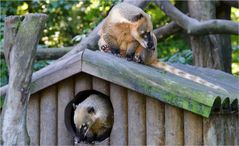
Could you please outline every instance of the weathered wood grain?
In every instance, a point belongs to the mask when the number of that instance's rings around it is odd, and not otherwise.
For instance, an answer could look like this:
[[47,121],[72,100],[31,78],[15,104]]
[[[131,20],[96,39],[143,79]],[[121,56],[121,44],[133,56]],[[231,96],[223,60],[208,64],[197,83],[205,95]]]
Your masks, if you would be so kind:
[[165,143],[165,115],[165,110],[164,112],[165,107],[163,103],[157,100],[150,97],[146,97],[146,119],[147,139],[147,145],[164,145]]
[[[37,92],[60,81],[63,79],[67,78],[80,72],[81,72],[81,57],[83,52],[79,52],[63,60],[58,61],[53,63],[34,73],[32,77],[32,80],[30,88],[30,92],[33,93]],[[8,85],[6,85],[2,87],[1,86],[0,91],[1,91],[0,95],[4,96],[8,87]]]
[[129,107],[128,114],[128,144],[131,145],[146,145],[146,110],[145,112],[146,105],[146,101],[145,96],[136,92],[129,90],[128,91],[128,109]]
[[184,138],[183,115],[183,110],[176,107],[172,106],[166,104],[165,107],[165,144],[168,145],[183,145],[184,143]]
[[184,111],[184,144],[187,145],[199,145],[197,146],[203,145],[203,121],[201,116],[194,114],[188,111]]
[[111,132],[110,139],[110,145],[127,145],[128,143],[128,112],[127,93],[127,89],[117,85],[111,83],[110,86],[110,97],[114,110],[114,124]]
[[[109,82],[108,82],[96,77],[93,77],[92,81],[93,89],[98,91],[108,96],[110,95],[110,93]],[[96,145],[109,145],[110,143],[110,138],[105,139],[104,141],[97,143],[94,144]]]
[[38,92],[37,94],[35,94],[31,95],[28,106],[27,111],[27,128],[30,139],[30,145],[34,146],[35,145],[40,145],[40,97]]
[[234,89],[229,94],[214,90],[207,87],[203,85],[195,83],[194,81],[184,79],[173,74],[168,73],[160,69],[153,68],[140,64],[128,61],[124,59],[115,57],[115,56],[100,52],[95,52],[85,49],[82,62],[82,71],[92,75],[103,79],[127,88],[157,99],[163,102],[168,103],[192,112],[203,116],[208,117],[211,111],[212,106],[216,98],[219,97],[223,98],[225,97],[229,97],[233,99],[237,98],[236,92],[237,94],[239,92]]
[[239,139],[237,134],[238,126],[237,128],[237,123],[239,122],[236,114],[224,114],[223,116],[222,114],[224,121],[224,135],[225,145],[237,145],[237,140]]
[[58,96],[57,101],[57,137],[58,137],[57,142],[58,145],[72,145],[73,143],[73,139],[70,134],[67,130],[64,121],[64,111],[67,104],[73,99],[74,95],[74,87],[73,82],[74,84],[73,78],[69,78],[67,79],[62,81],[58,83],[58,89],[57,94],[58,92],[57,98]]
[[26,124],[27,106],[30,95],[29,89],[30,87],[32,72],[32,65],[34,61],[35,57],[36,47],[40,39],[40,36],[43,30],[45,23],[47,19],[47,15],[43,14],[26,14],[22,20],[20,16],[12,16],[6,17],[4,25],[5,26],[4,35],[4,53],[6,56],[5,58],[8,65],[9,77],[9,85],[7,93],[7,98],[5,98],[5,102],[3,108],[3,118],[2,116],[3,124],[2,133],[3,141],[3,145],[29,145],[30,141],[27,131]]
[[41,92],[40,111],[40,145],[57,145],[57,99],[56,86],[51,86]]
[[92,89],[92,77],[89,75],[84,73],[80,73],[81,74],[77,74],[75,77],[75,94],[76,96],[78,92],[86,90]]
[[208,118],[203,118],[203,141],[204,145],[225,145],[224,134],[224,120],[220,114],[213,114]]

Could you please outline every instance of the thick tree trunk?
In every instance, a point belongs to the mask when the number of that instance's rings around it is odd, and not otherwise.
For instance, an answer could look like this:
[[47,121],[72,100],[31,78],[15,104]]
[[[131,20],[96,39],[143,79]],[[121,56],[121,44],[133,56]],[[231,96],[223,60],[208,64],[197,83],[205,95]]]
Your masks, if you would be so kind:
[[[197,66],[206,67],[223,70],[224,71],[226,70],[224,66],[223,57],[223,49],[221,43],[221,39],[220,35],[205,35],[203,36],[191,36],[191,45],[193,53],[193,60],[195,65]],[[193,1],[188,1],[188,5],[190,14],[190,16],[195,18],[199,20],[204,20],[215,19],[216,17],[216,12],[215,1],[207,1],[195,0]]]
[[5,21],[4,39],[4,51],[6,59],[8,63],[9,74],[9,82],[8,89],[3,108],[2,123],[2,135],[3,145],[29,145],[29,138],[26,127],[26,117],[27,105],[29,98],[29,92],[32,73],[32,65],[35,57],[36,49],[39,39],[47,18],[47,16],[43,14],[27,14],[23,20],[18,16],[11,16],[7,17]]

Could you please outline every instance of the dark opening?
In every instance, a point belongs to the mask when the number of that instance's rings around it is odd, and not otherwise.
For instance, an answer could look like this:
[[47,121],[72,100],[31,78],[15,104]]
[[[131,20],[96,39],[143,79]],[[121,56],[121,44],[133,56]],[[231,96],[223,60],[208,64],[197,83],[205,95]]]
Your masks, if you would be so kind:
[[[85,90],[80,92],[67,104],[67,105],[64,112],[65,121],[65,125],[67,129],[71,134],[73,138],[77,137],[76,130],[76,126],[75,128],[73,117],[74,119],[74,111],[73,104],[77,105],[83,101],[88,97],[93,94],[101,95],[103,97],[109,100],[109,101],[111,105],[113,111],[113,107],[110,100],[110,97],[98,91],[94,90]],[[100,142],[104,140],[110,136],[111,130],[105,133],[104,136],[103,136],[99,138],[95,140]]]

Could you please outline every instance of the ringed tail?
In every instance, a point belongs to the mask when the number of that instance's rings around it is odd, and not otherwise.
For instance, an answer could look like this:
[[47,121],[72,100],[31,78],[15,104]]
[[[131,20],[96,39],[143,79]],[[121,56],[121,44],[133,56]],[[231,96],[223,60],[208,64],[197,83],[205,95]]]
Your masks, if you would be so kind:
[[176,68],[165,63],[156,61],[157,62],[152,63],[151,66],[162,69],[166,71],[176,75],[183,78],[190,80],[195,82],[206,86],[212,88],[216,90],[220,90],[225,92],[227,93],[229,92],[225,89],[221,87],[207,81],[199,77],[188,73]]

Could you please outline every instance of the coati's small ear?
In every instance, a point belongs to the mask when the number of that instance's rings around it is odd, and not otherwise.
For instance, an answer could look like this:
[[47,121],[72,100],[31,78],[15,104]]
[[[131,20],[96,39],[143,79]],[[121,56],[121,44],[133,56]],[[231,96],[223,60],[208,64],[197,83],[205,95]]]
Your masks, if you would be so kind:
[[89,113],[95,113],[95,111],[94,107],[87,107],[88,114]]
[[142,18],[144,16],[141,14],[141,13],[134,16],[133,17],[131,21],[134,22],[135,22]]
[[74,110],[78,107],[77,106],[74,102],[72,105]]

